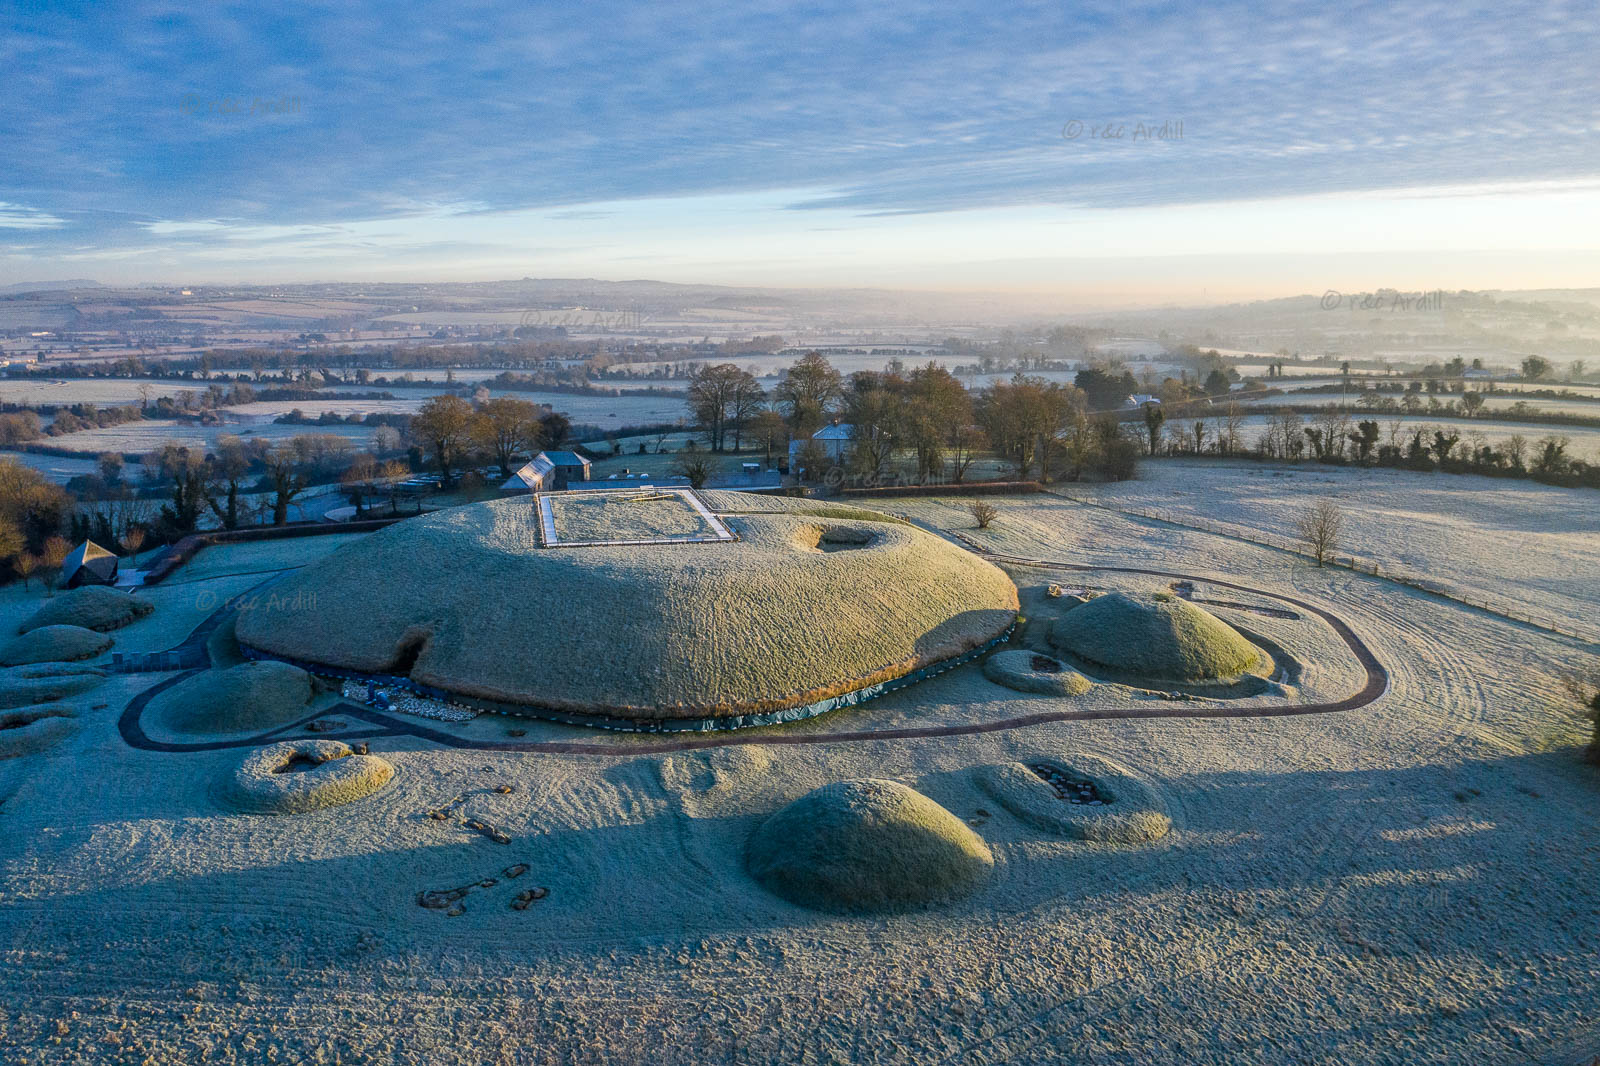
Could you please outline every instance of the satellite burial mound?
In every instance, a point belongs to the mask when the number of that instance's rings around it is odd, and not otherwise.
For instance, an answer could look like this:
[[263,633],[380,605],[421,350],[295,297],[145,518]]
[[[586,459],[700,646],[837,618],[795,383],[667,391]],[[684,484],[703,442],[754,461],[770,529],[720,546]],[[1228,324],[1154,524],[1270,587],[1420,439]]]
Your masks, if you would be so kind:
[[0,708],[25,707],[62,700],[97,687],[105,681],[105,673],[94,667],[50,662],[0,669]]
[[6,643],[0,650],[0,666],[13,666],[47,662],[79,661],[94,658],[110,648],[114,639],[98,631],[75,625],[50,625],[34,629]]
[[1175,682],[1199,682],[1235,678],[1256,668],[1265,659],[1259,649],[1228,625],[1200,607],[1165,593],[1139,597],[1113,593],[1090,600],[1055,619],[1049,631],[1049,643],[1092,667],[1105,668],[1120,676]]
[[250,753],[226,783],[223,797],[230,806],[249,813],[272,814],[298,813],[353,802],[383,788],[393,778],[394,766],[377,756],[355,753],[347,744],[326,740],[302,740],[271,745]]
[[0,759],[7,759],[49,749],[76,730],[77,709],[64,704],[47,704],[0,711]]
[[46,602],[20,626],[19,632],[24,633],[46,626],[71,625],[102,632],[122,627],[150,614],[154,608],[149,602],[105,586],[84,586],[60,594]]
[[905,785],[874,778],[833,783],[807,794],[771,816],[757,828],[747,842],[745,860],[750,874],[772,892],[802,906],[833,912],[899,911],[940,903],[968,894],[986,879],[994,862],[988,846],[970,828],[939,804]]
[[797,717],[827,708],[824,700],[903,678],[933,664],[976,651],[1007,632],[1018,608],[1015,586],[996,566],[914,527],[892,521],[838,520],[791,514],[752,514],[726,519],[739,539],[724,542],[541,547],[538,511],[522,498],[456,508],[397,524],[301,569],[273,590],[297,609],[244,612],[237,618],[237,638],[247,653],[280,658],[333,674],[402,676],[425,688],[490,703],[498,709],[598,722],[718,719],[721,725],[755,724],[739,716]]
[[983,667],[986,678],[998,684],[1020,692],[1059,696],[1076,696],[1088,691],[1093,685],[1084,675],[1051,657],[1024,649],[1012,649],[995,653],[984,661]]
[[150,714],[168,730],[184,735],[253,732],[284,726],[304,713],[312,694],[311,677],[303,670],[282,662],[255,662],[201,672],[159,693],[150,703]]
[[1171,830],[1171,820],[1164,794],[1154,785],[1112,761],[1077,751],[1060,758],[1035,756],[1023,761],[985,766],[978,771],[979,786],[1019,819],[1037,828],[1087,842],[1113,844],[1139,844],[1162,838]]

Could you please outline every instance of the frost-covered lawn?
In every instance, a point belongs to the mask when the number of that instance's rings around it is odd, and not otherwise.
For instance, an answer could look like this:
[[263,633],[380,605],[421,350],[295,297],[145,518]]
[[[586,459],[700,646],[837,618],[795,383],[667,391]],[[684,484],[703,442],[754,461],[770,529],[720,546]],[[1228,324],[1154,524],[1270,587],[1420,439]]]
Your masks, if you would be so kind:
[[[1361,711],[1311,717],[1068,721],[976,735],[872,740],[644,755],[653,735],[604,735],[615,756],[454,750],[408,737],[374,737],[371,750],[397,767],[391,786],[358,802],[300,817],[239,816],[216,800],[244,753],[131,750],[115,728],[123,704],[154,678],[116,678],[56,750],[0,762],[0,1062],[364,1062],[459,1066],[489,1061],[1150,1064],[1154,1066],[1392,1066],[1587,1062],[1600,1046],[1595,916],[1600,910],[1600,863],[1594,816],[1600,777],[1578,757],[1583,728],[1559,707],[1562,674],[1594,653],[1577,643],[1346,569],[1318,569],[1281,552],[1046,496],[999,498],[996,524],[977,532],[960,499],[894,499],[892,508],[1018,554],[1227,577],[1336,610],[1392,672],[1391,691]],[[867,775],[911,785],[973,826],[997,858],[989,883],[966,901],[917,914],[859,920],[803,910],[763,890],[743,869],[744,843],[765,817],[819,785]],[[1338,494],[1364,538],[1398,534],[1407,523],[1438,525],[1415,541],[1416,559],[1441,570],[1467,559],[1508,593],[1544,597],[1572,577],[1595,527],[1558,519],[1563,490],[1435,475],[1330,482],[1263,476],[1261,466],[1155,463],[1146,481],[1105,490],[1197,508],[1191,489],[1228,504],[1208,521],[1267,522],[1315,488]],[[1144,774],[1168,796],[1174,830],[1154,846],[1084,845],[1038,831],[1001,810],[975,783],[983,765],[1079,750]],[[974,665],[781,733],[786,736],[1031,715],[1072,704],[998,688]],[[158,611],[126,632],[127,642],[174,642],[201,617],[198,592],[221,594],[254,576],[149,590]],[[1353,672],[1316,626],[1257,618],[1248,623],[1309,659],[1308,684],[1343,691]],[[594,733],[485,715],[462,730],[485,740],[596,739]],[[417,906],[418,893],[497,880],[512,863],[528,864],[520,880],[472,888],[458,916]],[[424,813],[446,805],[506,832],[507,845]],[[597,665],[627,669],[629,647],[597,640]],[[508,905],[521,884],[549,890],[524,911]],[[1116,588],[1131,580],[1094,572],[1075,579]],[[20,594],[0,589],[0,619],[14,615]]]
[[1377,563],[1380,570],[1424,581],[1523,613],[1556,618],[1564,629],[1600,633],[1600,492],[1547,486],[1529,481],[1375,469],[1171,459],[1142,463],[1139,480],[1111,485],[1072,484],[1059,487],[1070,495],[1169,515],[1177,520],[1197,519],[1224,524],[1246,535],[1268,534],[1268,539],[1293,537],[1296,517],[1314,500],[1332,499],[1344,510],[1345,524],[1337,551]]

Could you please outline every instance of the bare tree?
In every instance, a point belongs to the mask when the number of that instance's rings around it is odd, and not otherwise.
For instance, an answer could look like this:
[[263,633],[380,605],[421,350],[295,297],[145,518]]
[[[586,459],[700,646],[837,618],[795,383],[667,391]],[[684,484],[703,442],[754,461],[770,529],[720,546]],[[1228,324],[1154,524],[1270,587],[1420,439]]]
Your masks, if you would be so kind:
[[136,565],[137,558],[146,541],[146,532],[144,527],[135,525],[128,528],[122,535],[120,539],[121,546],[129,553],[129,562]]
[[968,509],[975,521],[977,528],[986,529],[998,515],[998,508],[985,500],[975,500],[969,505]]
[[51,590],[55,589],[61,579],[62,568],[72,545],[61,535],[52,535],[44,542],[39,557],[41,567],[44,571],[47,585]]
[[1593,764],[1600,765],[1600,666],[1566,678],[1565,686],[1580,714],[1592,723],[1593,729],[1591,740],[1585,752],[1585,758]]
[[703,453],[697,451],[689,452],[685,451],[674,463],[674,472],[689,479],[691,488],[698,490],[703,487],[712,472],[712,465],[709,458]]
[[1337,505],[1329,500],[1322,500],[1306,509],[1297,520],[1296,532],[1315,559],[1317,566],[1321,567],[1334,549],[1343,521],[1343,513]]

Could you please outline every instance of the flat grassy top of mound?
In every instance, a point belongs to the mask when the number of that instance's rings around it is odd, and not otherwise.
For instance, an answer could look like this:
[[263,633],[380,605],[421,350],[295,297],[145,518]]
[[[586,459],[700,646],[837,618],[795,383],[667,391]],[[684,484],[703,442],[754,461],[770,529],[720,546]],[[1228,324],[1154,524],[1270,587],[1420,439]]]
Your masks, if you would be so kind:
[[150,614],[153,609],[151,604],[128,593],[103,586],[86,586],[60,593],[46,602],[18,628],[22,634],[45,626],[70,625],[103,632],[122,627]]
[[546,507],[552,517],[557,543],[591,542],[595,541],[712,538],[719,533],[681,493],[633,490],[613,492],[585,491],[572,494],[552,494],[540,498],[541,506]]
[[299,571],[273,588],[279,600],[300,604],[295,609],[243,611],[236,626],[239,642],[273,655],[366,673],[395,673],[464,695],[573,713],[642,718],[726,716],[793,707],[892,678],[981,645],[1010,627],[1018,607],[1015,587],[1003,572],[968,552],[905,524],[847,522],[779,514],[730,518],[741,538],[735,542],[541,549],[527,500],[505,500],[451,509],[392,526]]
[[903,520],[887,513],[863,507],[823,501],[811,498],[778,496],[728,490],[704,490],[698,494],[707,505],[719,514],[738,514],[742,513],[807,515],[814,517],[873,522],[887,522],[905,524]]
[[164,727],[176,733],[188,735],[251,732],[283,726],[303,714],[312,694],[310,675],[300,669],[281,662],[255,662],[201,672],[156,695],[148,709]]
[[34,629],[0,646],[0,666],[12,666],[36,663],[77,661],[94,658],[109,649],[113,643],[113,638],[105,634],[79,626],[67,625],[50,625]]
[[1236,631],[1205,610],[1179,598],[1161,594],[1137,598],[1113,592],[1076,607],[1054,620],[1049,632],[1049,643],[1089,663],[1135,677],[1182,682],[1236,677],[1252,669],[1260,661],[1260,651]]
[[769,890],[802,906],[838,912],[895,911],[943,902],[970,892],[985,880],[994,862],[988,846],[971,829],[939,804],[904,785],[874,778],[833,783],[798,799],[762,823],[747,841],[746,864],[751,874]]

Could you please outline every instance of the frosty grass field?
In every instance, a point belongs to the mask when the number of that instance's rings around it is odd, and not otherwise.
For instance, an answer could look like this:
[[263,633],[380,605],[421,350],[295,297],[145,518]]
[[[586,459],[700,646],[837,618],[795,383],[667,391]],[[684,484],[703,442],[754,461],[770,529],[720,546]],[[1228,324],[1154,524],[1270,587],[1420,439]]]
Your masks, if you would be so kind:
[[[19,1063],[386,1062],[478,1065],[511,1046],[534,1062],[1272,1063],[1583,1063],[1596,1047],[1600,889],[1595,772],[1579,760],[1582,727],[1560,709],[1562,673],[1595,647],[1364,573],[1315,567],[1284,551],[1043,495],[1000,499],[993,527],[975,531],[962,499],[895,499],[894,510],[1013,556],[1193,575],[1201,593],[1250,605],[1284,601],[1207,587],[1211,577],[1306,601],[1341,616],[1391,672],[1388,693],[1359,711],[1283,717],[1192,717],[1196,706],[1105,683],[1069,698],[1003,689],[972,664],[844,712],[777,729],[714,737],[717,748],[658,752],[657,739],[486,716],[448,729],[477,742],[594,741],[602,755],[451,748],[407,735],[369,741],[394,777],[362,799],[302,814],[240,814],[229,797],[251,748],[173,752],[130,748],[117,731],[124,706],[165,675],[109,675],[31,753],[0,761],[0,1060]],[[1143,481],[1097,490],[1102,501],[1167,507],[1239,528],[1278,527],[1312,489],[1332,493],[1349,514],[1349,551],[1402,561],[1444,582],[1563,614],[1575,627],[1596,612],[1593,494],[1447,476],[1158,462]],[[776,812],[821,786],[866,777],[908,785],[972,828],[994,865],[961,896],[927,911],[862,917],[802,907],[764,888],[746,869],[747,841]],[[982,788],[981,772],[1041,755],[1123,768],[1159,796],[1171,831],[1147,843],[1091,844],[1015,816]],[[172,648],[227,598],[337,545],[315,539],[205,551],[167,584],[141,592],[155,612],[111,633],[122,652]],[[1292,647],[1307,666],[1295,693],[1242,700],[1247,708],[1340,698],[1359,687],[1364,672],[1324,622],[1213,608],[1218,617]],[[1139,707],[1162,716],[1087,718],[960,736],[827,740],[833,733],[994,721],[1065,708],[1097,713]],[[1050,581],[1148,593],[1166,578],[1016,567],[1011,573],[1031,605]],[[16,629],[42,594],[0,589],[0,628]],[[592,662],[622,670],[631,648],[596,639]],[[456,910],[418,904],[460,890]],[[860,595],[895,596],[889,579]]]

